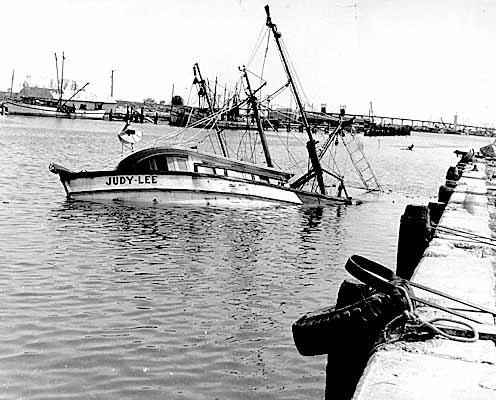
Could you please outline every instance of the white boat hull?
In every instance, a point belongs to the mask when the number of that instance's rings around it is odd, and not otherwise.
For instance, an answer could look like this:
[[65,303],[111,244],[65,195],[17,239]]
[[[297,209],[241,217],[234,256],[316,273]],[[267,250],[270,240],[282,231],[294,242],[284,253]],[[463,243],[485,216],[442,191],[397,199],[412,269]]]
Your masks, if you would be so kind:
[[5,101],[3,106],[7,108],[9,115],[24,115],[29,116],[52,117],[60,118],[81,119],[89,119],[100,120],[104,118],[105,110],[77,110],[68,113],[59,111],[54,107],[27,104],[9,101]]
[[274,203],[303,204],[296,193],[289,189],[266,184],[198,174],[172,174],[140,175],[128,174],[90,177],[83,177],[66,180],[62,179],[68,197],[81,200],[101,201],[118,201],[160,204],[186,204],[209,205],[245,204],[259,205]]
[[51,164],[48,169],[53,173],[58,174],[66,192],[67,198],[94,201],[115,201],[158,204],[232,205],[265,205],[272,204],[313,205],[350,204],[352,199],[319,194],[291,188],[287,182],[291,174],[276,169],[258,166],[212,155],[203,154],[192,150],[166,147],[144,149],[131,154],[119,162],[114,170],[100,171],[74,172],[56,164]]

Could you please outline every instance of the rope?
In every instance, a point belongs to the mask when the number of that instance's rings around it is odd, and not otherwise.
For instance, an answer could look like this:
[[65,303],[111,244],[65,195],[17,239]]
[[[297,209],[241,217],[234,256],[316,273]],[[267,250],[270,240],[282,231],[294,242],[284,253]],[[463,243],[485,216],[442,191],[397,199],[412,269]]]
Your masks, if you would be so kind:
[[[422,319],[415,311],[415,307],[409,294],[408,284],[406,282],[407,288],[400,284],[395,285],[397,289],[401,292],[404,298],[407,302],[407,309],[401,314],[388,323],[384,329],[383,335],[386,342],[397,341],[405,337],[408,330],[411,336],[412,333],[418,337],[418,329],[422,327],[426,327],[433,333],[450,340],[461,342],[466,342],[470,343],[475,342],[479,339],[479,335],[478,331],[474,326],[467,322],[446,318],[439,317],[427,321]],[[445,332],[435,324],[442,321],[457,324],[465,327],[472,332],[472,336],[468,337],[450,334]],[[402,331],[398,338],[393,340],[391,338],[391,333],[395,324],[404,318],[404,323],[400,326]]]
[[264,28],[266,28],[266,24],[263,24],[260,30],[254,47],[251,53],[247,63],[244,65],[249,66],[253,60],[263,40],[263,38],[268,32],[269,31]]
[[[389,322],[384,329],[383,334],[383,338],[386,343],[390,343],[402,340],[402,339],[415,337],[417,339],[422,336],[418,329],[425,327],[429,330],[431,334],[436,334],[447,339],[459,342],[472,343],[479,340],[479,334],[477,329],[472,325],[466,322],[461,321],[448,318],[436,318],[426,321],[420,318],[415,312],[406,311],[401,314]],[[457,324],[466,327],[473,334],[469,337],[450,334],[442,330],[440,327],[436,326],[436,323],[442,321]],[[398,325],[396,330],[400,330],[396,337],[392,337],[395,330],[395,325]]]
[[440,225],[434,225],[434,227],[442,233],[446,233],[450,234],[454,236],[461,237],[468,239],[471,241],[489,245],[496,246],[496,240],[493,238],[484,236],[454,228],[452,228]]
[[265,50],[264,57],[262,65],[261,73],[261,77],[263,77],[265,66],[267,56],[270,40],[270,35],[268,29],[267,32],[267,41]]

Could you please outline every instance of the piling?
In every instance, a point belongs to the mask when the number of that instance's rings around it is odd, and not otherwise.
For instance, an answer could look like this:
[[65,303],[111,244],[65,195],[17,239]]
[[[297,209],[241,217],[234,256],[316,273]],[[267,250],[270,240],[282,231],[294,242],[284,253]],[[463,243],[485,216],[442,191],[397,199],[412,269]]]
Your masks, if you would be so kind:
[[444,212],[446,205],[446,203],[440,202],[429,202],[428,205],[430,224],[431,222],[431,228],[436,226],[439,222],[443,212]]
[[444,203],[448,203],[454,190],[453,189],[452,187],[449,187],[445,185],[441,185],[439,188],[438,197],[438,201]]
[[430,214],[427,206],[419,205],[407,205],[404,213],[401,218],[398,242],[396,274],[400,277],[406,279],[410,279],[415,269],[421,258],[424,251],[427,247],[430,239],[431,233]]

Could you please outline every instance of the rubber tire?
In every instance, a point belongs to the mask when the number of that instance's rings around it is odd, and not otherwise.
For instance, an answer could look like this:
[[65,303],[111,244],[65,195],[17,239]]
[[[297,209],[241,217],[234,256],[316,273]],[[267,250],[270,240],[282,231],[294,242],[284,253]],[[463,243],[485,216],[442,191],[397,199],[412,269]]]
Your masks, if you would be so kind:
[[407,309],[408,305],[400,291],[394,291],[391,295],[377,292],[365,298],[350,305],[341,308],[329,307],[305,314],[292,325],[293,340],[298,351],[301,355],[308,356],[327,354],[332,354],[335,348],[342,352],[342,346],[353,346],[353,341],[357,338],[369,339],[378,335],[387,323]]

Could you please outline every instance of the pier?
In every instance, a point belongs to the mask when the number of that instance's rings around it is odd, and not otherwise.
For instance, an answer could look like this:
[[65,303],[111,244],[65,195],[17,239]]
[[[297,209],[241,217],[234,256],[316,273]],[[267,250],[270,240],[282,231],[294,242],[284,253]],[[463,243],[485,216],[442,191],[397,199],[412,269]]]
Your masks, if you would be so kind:
[[[369,360],[355,390],[352,400],[388,399],[392,400],[437,399],[494,399],[496,395],[496,331],[493,318],[489,313],[470,312],[470,316],[483,323],[471,323],[479,332],[479,339],[471,343],[447,339],[439,336],[425,340],[402,340],[379,345]],[[410,281],[448,293],[456,297],[491,308],[495,306],[495,274],[493,250],[491,239],[489,203],[494,201],[494,160],[477,159],[472,163],[467,164],[455,186],[450,175],[445,188],[439,191],[450,197],[443,212],[437,228]],[[446,307],[454,307],[453,302],[414,288],[414,294]],[[473,333],[457,324],[443,322],[445,331],[456,335],[469,337]],[[440,317],[440,312],[429,307],[417,307],[417,313],[424,321]],[[464,237],[456,232],[469,232]],[[474,238],[487,238],[482,241]]]
[[[408,126],[413,130],[429,132],[444,133],[449,133],[468,134],[484,136],[495,136],[496,132],[496,128],[465,124],[457,124],[440,121],[436,121],[420,119],[416,119],[392,116],[387,116],[359,114],[351,114],[347,113],[346,116],[355,118],[355,122],[359,124],[366,124],[372,122],[381,125],[388,125],[400,127],[403,126]],[[325,113],[335,118],[338,118],[340,114],[338,113]]]

